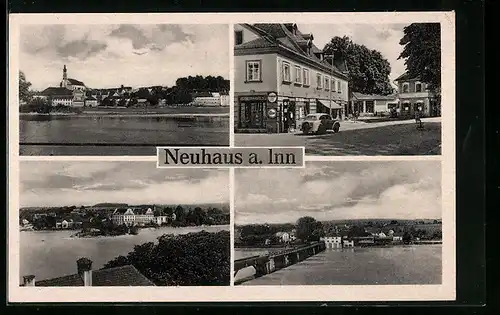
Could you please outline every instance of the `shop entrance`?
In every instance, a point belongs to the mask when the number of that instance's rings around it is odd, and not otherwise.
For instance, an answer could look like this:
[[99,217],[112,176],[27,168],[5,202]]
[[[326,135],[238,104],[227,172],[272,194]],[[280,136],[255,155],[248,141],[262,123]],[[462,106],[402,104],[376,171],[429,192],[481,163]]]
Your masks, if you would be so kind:
[[283,105],[283,125],[282,132],[285,133],[289,132],[290,128],[295,129],[296,123],[296,119],[295,115],[296,105],[294,101],[290,102],[284,102]]
[[239,128],[258,129],[266,128],[265,123],[265,102],[259,101],[244,101],[240,102],[239,115]]

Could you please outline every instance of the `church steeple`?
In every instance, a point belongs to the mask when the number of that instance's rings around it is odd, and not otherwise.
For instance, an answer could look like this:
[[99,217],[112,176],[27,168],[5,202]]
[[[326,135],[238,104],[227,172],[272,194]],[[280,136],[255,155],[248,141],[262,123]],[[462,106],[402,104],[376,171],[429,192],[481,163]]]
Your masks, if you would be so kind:
[[63,70],[63,74],[62,87],[65,87],[66,89],[67,85],[67,70],[66,65],[64,65]]

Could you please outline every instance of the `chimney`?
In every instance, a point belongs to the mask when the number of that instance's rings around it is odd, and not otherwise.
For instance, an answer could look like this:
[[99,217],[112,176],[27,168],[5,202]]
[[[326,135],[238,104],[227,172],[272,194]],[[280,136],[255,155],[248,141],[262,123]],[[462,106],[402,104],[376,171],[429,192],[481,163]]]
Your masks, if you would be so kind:
[[77,267],[78,273],[83,280],[84,284],[84,286],[92,286],[92,262],[90,259],[86,258],[81,258],[77,260]]
[[25,275],[27,276],[23,276],[23,285],[26,286],[35,286],[35,275]]

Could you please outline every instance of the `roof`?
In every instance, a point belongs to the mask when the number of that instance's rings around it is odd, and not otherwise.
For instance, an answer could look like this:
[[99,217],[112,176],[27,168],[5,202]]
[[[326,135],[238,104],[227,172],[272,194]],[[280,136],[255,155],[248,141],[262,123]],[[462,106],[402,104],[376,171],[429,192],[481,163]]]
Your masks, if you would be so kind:
[[86,100],[96,100],[96,98],[91,95],[92,96],[88,96],[87,95]]
[[[92,286],[154,286],[154,283],[147,278],[142,274],[132,265],[125,265],[125,266],[103,269],[92,271]],[[35,286],[47,287],[50,286],[85,286],[82,277],[78,274],[64,276],[35,282]]]
[[[262,37],[236,46],[235,49],[264,48],[283,48],[309,60],[319,66],[332,69],[332,65],[328,61],[319,59],[317,55],[323,51],[312,43],[313,34],[304,34],[295,28],[295,32],[288,30],[296,25],[292,24],[284,24],[262,23],[256,24],[244,24]],[[339,65],[334,65],[333,69],[334,73],[344,76],[346,75],[337,67]],[[308,54],[306,47],[308,46],[308,42],[311,42],[311,50]]]
[[359,100],[393,100],[397,99],[397,95],[393,94],[389,95],[367,94],[360,93],[356,92],[353,92],[351,96]]
[[73,85],[80,85],[85,86],[85,84],[81,81],[74,79],[70,78],[66,79]]
[[419,79],[417,75],[417,77],[411,77],[408,72],[406,72],[404,73],[394,80],[395,81],[413,80],[415,80]]
[[212,93],[210,92],[193,92],[192,95],[193,98],[200,97],[213,97]]
[[40,94],[46,96],[73,96],[73,92],[70,90],[66,88],[62,87],[49,87],[42,91]]

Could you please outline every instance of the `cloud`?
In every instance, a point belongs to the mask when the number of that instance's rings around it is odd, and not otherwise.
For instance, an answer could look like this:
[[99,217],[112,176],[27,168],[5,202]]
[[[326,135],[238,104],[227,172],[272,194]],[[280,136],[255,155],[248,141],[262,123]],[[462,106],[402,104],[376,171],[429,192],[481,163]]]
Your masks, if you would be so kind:
[[135,87],[157,85],[172,86],[177,78],[190,75],[209,75],[229,77],[229,37],[227,25],[185,25],[163,24],[156,25],[144,24],[128,24],[120,25],[105,24],[101,25],[23,25],[20,32],[20,70],[25,72],[28,81],[32,83],[34,89],[42,90],[50,86],[58,86],[62,78],[62,67],[66,63],[69,77],[83,81],[88,87],[97,88],[116,87],[122,84]]
[[441,216],[441,186],[439,161],[423,161],[405,162],[401,161],[383,162],[347,162],[336,162],[307,163],[305,170],[291,169],[271,169],[263,171],[249,170],[235,170],[235,217],[237,224],[264,222],[272,223],[285,222],[293,222],[300,217],[308,215],[320,220],[368,218],[437,218]]
[[229,182],[227,170],[175,169],[157,169],[155,163],[147,162],[37,162],[21,162],[20,185],[21,206],[52,206],[75,205],[90,205],[102,202],[121,202],[133,204],[150,203],[216,203],[229,201]]

